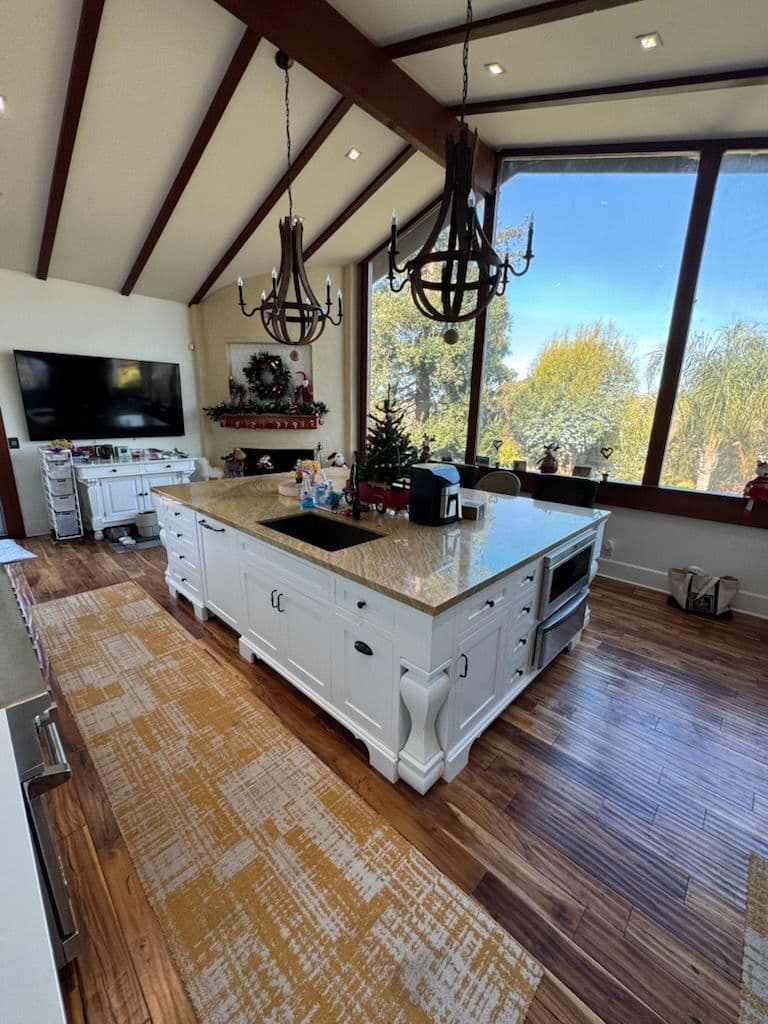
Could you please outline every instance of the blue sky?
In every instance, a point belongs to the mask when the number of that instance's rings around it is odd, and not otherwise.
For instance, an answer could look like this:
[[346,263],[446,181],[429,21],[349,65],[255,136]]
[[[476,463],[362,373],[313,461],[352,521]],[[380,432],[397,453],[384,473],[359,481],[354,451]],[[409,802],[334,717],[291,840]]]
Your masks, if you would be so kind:
[[[502,188],[498,227],[518,223],[532,210],[536,216],[535,259],[526,277],[511,280],[507,291],[513,318],[509,364],[524,377],[533,357],[552,333],[598,319],[611,320],[634,340],[642,376],[646,354],[665,343],[695,180],[694,173],[644,173],[527,173],[514,176]],[[721,173],[717,188],[697,294],[693,330],[714,330],[741,317],[768,322],[768,174]]]

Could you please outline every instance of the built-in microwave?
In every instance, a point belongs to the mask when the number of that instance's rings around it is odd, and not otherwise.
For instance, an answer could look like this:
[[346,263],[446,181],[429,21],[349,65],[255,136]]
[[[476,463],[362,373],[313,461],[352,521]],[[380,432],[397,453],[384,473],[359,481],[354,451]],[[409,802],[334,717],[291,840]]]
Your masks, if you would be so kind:
[[539,611],[539,620],[546,619],[589,585],[592,573],[592,564],[594,557],[595,532],[571,541],[547,555],[544,560],[544,568]]

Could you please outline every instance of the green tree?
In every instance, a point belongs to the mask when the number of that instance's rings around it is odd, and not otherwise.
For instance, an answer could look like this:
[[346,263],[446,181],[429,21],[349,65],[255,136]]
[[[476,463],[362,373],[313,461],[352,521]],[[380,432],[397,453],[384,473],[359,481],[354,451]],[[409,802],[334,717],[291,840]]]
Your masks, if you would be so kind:
[[[663,482],[669,485],[692,486],[699,490],[717,490],[740,492],[744,482],[752,474],[757,456],[763,455],[768,447],[768,338],[762,325],[739,321],[712,334],[697,333],[689,340],[679,386],[672,428],[665,461]],[[655,353],[648,368],[651,373],[657,373],[663,359],[663,350]]]
[[[435,436],[434,448],[449,448],[462,458],[466,441],[474,330],[474,321],[458,325],[458,343],[448,346],[443,337],[448,326],[434,322],[422,316],[413,303],[408,286],[400,293],[391,292],[385,280],[374,285],[372,300],[371,331],[371,406],[383,401],[390,386],[392,400],[404,412],[404,424],[418,443],[424,433]],[[514,378],[514,373],[503,362],[508,353],[511,318],[506,297],[498,297],[490,305],[484,376],[486,390],[492,395],[504,384]]]
[[639,382],[630,340],[610,322],[579,325],[573,332],[566,330],[551,337],[534,360],[528,378],[503,385],[497,398],[497,406],[503,422],[529,463],[535,464],[542,455],[544,443],[555,441],[561,446],[558,455],[562,468],[568,473],[576,463],[601,467],[600,447],[613,446],[619,455],[621,428],[628,402],[637,394]]

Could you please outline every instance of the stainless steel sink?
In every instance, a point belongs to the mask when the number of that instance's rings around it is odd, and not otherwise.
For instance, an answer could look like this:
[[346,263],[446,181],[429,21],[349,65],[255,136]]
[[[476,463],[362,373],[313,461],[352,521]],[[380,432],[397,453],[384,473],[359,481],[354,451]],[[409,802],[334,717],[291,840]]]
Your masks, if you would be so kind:
[[267,521],[259,525],[328,551],[337,551],[381,538],[381,534],[357,525],[353,525],[345,521],[310,512]]

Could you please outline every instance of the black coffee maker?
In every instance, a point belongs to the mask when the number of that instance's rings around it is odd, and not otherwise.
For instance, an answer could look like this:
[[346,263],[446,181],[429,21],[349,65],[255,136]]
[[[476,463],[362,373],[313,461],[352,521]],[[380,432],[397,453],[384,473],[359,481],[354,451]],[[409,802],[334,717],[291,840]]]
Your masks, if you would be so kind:
[[411,469],[410,478],[409,517],[413,522],[424,525],[445,525],[457,520],[460,515],[460,478],[458,470],[455,466],[445,463],[424,463],[414,465]]

